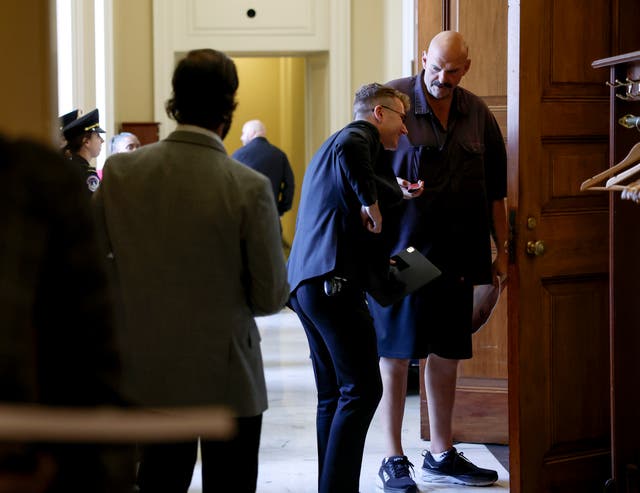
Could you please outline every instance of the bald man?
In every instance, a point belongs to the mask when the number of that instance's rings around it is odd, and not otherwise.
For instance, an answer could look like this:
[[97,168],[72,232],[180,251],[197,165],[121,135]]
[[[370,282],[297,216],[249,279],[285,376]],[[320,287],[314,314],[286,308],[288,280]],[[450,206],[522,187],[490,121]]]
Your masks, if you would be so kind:
[[[408,369],[410,359],[427,359],[424,377],[427,395],[430,432],[430,450],[425,450],[422,471],[424,481],[479,486],[493,484],[497,479],[496,471],[477,467],[453,447],[452,422],[458,362],[472,357],[471,328],[474,284],[491,284],[498,277],[505,278],[507,259],[504,245],[508,236],[504,199],[506,195],[506,153],[503,138],[495,119],[483,101],[458,85],[471,66],[467,44],[458,32],[444,31],[435,36],[422,56],[423,69],[419,75],[392,81],[388,84],[410,96],[412,110],[407,115],[407,132],[390,158],[397,177],[412,182],[423,181],[425,190],[420,197],[403,203],[398,230],[390,235],[396,252],[409,246],[417,248],[444,272],[441,277],[391,307],[382,307],[370,298],[369,305],[375,321],[384,395],[379,406],[388,450],[379,471],[379,483],[385,492],[415,493],[417,488],[411,474],[412,464],[404,453],[401,441]],[[492,265],[491,234],[499,247],[496,260]]]
[[232,158],[263,174],[271,181],[273,193],[280,217],[292,207],[294,191],[295,186],[293,172],[286,154],[267,140],[266,135],[266,126],[259,120],[249,120],[243,126],[241,138],[243,146],[232,154]]

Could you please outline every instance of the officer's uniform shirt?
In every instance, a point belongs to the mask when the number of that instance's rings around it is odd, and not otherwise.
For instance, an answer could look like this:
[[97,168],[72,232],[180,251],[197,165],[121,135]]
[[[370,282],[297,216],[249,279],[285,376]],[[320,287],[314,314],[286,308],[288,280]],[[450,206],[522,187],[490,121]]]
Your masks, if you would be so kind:
[[77,154],[71,156],[71,161],[78,165],[78,166],[82,171],[83,176],[86,181],[86,185],[89,192],[91,194],[96,191],[100,184],[100,180],[96,171],[93,167],[90,166],[89,162],[81,156]]
[[[95,132],[102,133],[106,132],[99,126],[99,109],[95,109],[73,120],[64,127],[63,132],[65,139],[68,141],[88,132]],[[77,164],[82,171],[85,178],[88,191],[90,195],[99,187],[100,181],[99,177],[95,169],[91,167],[88,161],[81,156],[76,154],[72,154],[71,161]],[[62,115],[61,120],[68,115]]]

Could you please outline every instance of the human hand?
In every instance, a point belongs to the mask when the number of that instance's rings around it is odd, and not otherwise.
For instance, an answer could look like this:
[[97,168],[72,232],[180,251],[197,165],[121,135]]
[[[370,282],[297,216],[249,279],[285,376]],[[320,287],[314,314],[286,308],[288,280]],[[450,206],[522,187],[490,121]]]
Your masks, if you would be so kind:
[[364,227],[369,231],[373,233],[381,233],[381,228],[382,218],[377,201],[375,203],[369,206],[362,206],[360,212]]
[[409,200],[420,196],[424,191],[424,183],[421,179],[414,183],[399,177],[396,177],[397,182],[403,194],[403,198]]
[[498,252],[497,256],[495,260],[492,265],[492,272],[494,283],[498,281],[503,284],[507,279],[507,254],[505,253]]

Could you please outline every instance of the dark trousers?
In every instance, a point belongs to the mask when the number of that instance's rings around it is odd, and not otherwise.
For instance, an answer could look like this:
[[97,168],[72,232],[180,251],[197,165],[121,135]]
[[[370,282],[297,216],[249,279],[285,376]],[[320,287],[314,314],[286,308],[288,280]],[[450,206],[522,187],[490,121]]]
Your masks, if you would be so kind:
[[358,290],[347,290],[331,298],[325,294],[321,280],[313,280],[299,286],[291,297],[290,304],[300,319],[308,338],[318,394],[317,415],[318,476],[319,493],[357,493],[366,434],[382,394],[382,385],[379,370],[374,326],[365,302],[364,293]]
[[[225,492],[254,493],[256,489],[258,470],[258,456],[262,419],[262,414],[254,417],[236,418],[238,431],[234,439],[227,441],[200,441],[202,468],[203,493]],[[137,481],[141,493],[186,493],[189,487],[197,457],[198,441],[188,442],[155,444],[143,446]]]

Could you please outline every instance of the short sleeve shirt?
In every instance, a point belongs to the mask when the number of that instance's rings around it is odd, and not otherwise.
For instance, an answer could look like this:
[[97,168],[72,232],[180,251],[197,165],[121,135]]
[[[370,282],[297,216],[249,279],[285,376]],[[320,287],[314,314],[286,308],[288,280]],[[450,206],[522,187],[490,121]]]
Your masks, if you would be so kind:
[[482,100],[460,86],[455,89],[447,128],[443,127],[429,106],[423,81],[424,70],[420,75],[391,81],[389,85],[408,95],[411,100],[411,107],[406,120],[408,135],[401,137],[397,151],[387,153],[396,175],[412,182],[423,179],[426,191],[419,197],[405,202],[400,213],[399,227],[391,233],[396,237],[395,251],[411,246],[419,249],[446,273],[463,277],[477,284],[491,281],[491,202],[506,197],[506,154],[503,137],[495,118]]

